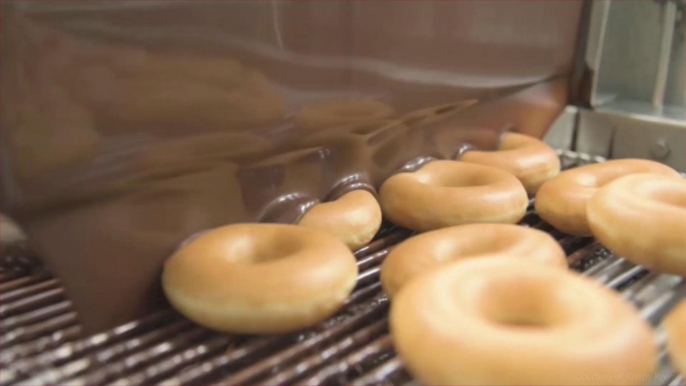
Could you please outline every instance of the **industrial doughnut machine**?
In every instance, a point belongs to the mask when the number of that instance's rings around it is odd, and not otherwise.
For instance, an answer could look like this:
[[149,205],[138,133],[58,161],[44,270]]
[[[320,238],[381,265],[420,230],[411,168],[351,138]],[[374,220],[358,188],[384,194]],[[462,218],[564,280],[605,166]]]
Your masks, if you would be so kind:
[[[394,351],[388,325],[389,301],[379,282],[380,264],[394,246],[414,233],[385,220],[373,241],[354,252],[360,272],[354,291],[340,311],[319,325],[294,334],[259,336],[221,334],[196,325],[172,309],[163,296],[159,282],[162,263],[181,242],[206,229],[237,222],[296,222],[310,207],[354,189],[375,190],[391,174],[418,167],[434,159],[454,159],[473,148],[495,149],[500,134],[508,130],[542,138],[558,152],[563,170],[615,158],[651,158],[686,173],[686,3],[682,1],[469,1],[449,2],[275,1],[252,2],[82,1],[0,2],[0,82],[2,254],[0,273],[0,386],[21,385],[280,384],[327,385],[417,384]],[[670,366],[659,322],[686,293],[686,278],[652,272],[609,251],[592,238],[566,235],[538,218],[532,199],[521,226],[544,230],[556,239],[568,255],[569,267],[617,291],[657,329],[661,361],[650,385],[684,385],[685,379]],[[323,136],[329,126],[360,125],[348,136]],[[403,130],[373,131],[391,121]]]

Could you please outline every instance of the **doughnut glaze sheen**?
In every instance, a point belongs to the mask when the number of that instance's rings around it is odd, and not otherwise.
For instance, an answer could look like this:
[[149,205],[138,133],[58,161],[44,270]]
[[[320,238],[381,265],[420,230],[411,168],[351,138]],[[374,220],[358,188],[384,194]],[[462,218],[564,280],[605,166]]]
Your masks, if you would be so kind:
[[388,219],[396,224],[418,231],[426,231],[456,225],[471,223],[516,223],[524,216],[528,202],[527,194],[519,180],[508,172],[492,167],[457,161],[432,161],[416,171],[396,174],[383,183],[379,192],[382,211]]
[[636,174],[620,178],[604,186],[589,201],[587,207],[588,222],[594,236],[605,246],[617,254],[635,263],[655,271],[686,276],[686,179],[650,174]]
[[345,194],[334,201],[317,204],[303,216],[298,225],[325,231],[330,233],[346,244],[350,249],[355,250],[367,244],[372,239],[379,229],[382,219],[381,210],[377,201],[373,194],[365,190],[355,190]]
[[668,337],[667,344],[671,362],[676,369],[684,376],[686,376],[686,299],[683,299],[672,309],[662,322],[662,325]]
[[392,297],[403,286],[415,278],[451,262],[487,256],[516,256],[528,261],[563,268],[567,268],[566,255],[555,239],[546,233],[535,229],[509,224],[470,224],[446,228],[421,234],[403,242],[393,249],[383,263],[381,270],[381,282],[386,293]]
[[647,382],[657,363],[657,351],[652,330],[631,305],[624,301],[618,294],[583,276],[541,264],[532,264],[521,259],[496,257],[453,263],[414,280],[398,292],[391,305],[390,326],[396,349],[409,370],[424,385],[622,385]]
[[559,230],[572,235],[583,236],[590,236],[591,232],[586,215],[586,206],[589,199],[603,186],[618,178],[631,174],[646,173],[670,176],[678,176],[677,172],[665,165],[653,161],[638,159],[619,159],[580,167],[565,171],[544,183],[536,193],[535,208],[541,218]]
[[505,133],[502,137],[500,145],[497,151],[469,151],[463,154],[458,160],[462,161],[491,166],[503,169],[515,175],[522,183],[529,194],[534,195],[541,185],[546,181],[560,173],[560,161],[555,151],[542,141],[533,137],[516,133]]
[[214,229],[193,239],[175,252],[165,264],[162,279],[164,291],[173,306],[190,319],[206,327],[225,332],[259,334],[282,333],[299,330],[317,323],[334,313],[342,304],[354,287],[358,271],[355,259],[350,250],[339,240],[325,232],[293,225],[271,224],[238,224]]

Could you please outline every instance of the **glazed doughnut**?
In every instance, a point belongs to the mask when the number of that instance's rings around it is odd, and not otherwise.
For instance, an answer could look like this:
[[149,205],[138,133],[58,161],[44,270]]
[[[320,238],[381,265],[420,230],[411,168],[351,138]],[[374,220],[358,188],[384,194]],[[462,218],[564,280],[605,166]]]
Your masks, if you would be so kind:
[[412,279],[450,262],[486,256],[520,256],[526,260],[558,267],[567,267],[566,255],[555,239],[548,234],[538,230],[510,224],[469,224],[432,231],[413,237],[394,248],[383,262],[381,270],[381,282],[386,293],[391,296]]
[[667,346],[669,353],[671,362],[677,371],[686,377],[686,299],[682,299],[665,318],[662,323],[663,328],[667,335]]
[[456,161],[432,161],[414,172],[407,172],[396,174],[383,183],[379,192],[382,211],[388,219],[396,224],[417,231],[425,231],[455,225],[471,223],[516,223],[524,216],[528,202],[527,194],[521,183],[508,172],[492,167]]
[[[72,196],[65,190],[63,196],[50,205],[54,208],[74,207],[58,216],[48,217],[29,223],[29,237],[51,246],[50,253],[43,257],[52,274],[60,279],[86,333],[95,333],[144,316],[163,305],[160,301],[160,272],[165,261],[180,242],[197,232],[250,218],[244,207],[236,172],[238,167],[228,164],[194,165],[185,168],[123,177],[127,181],[116,182],[108,188],[92,186],[90,193],[72,189]],[[76,252],[81,256],[97,256],[97,258],[72,259]],[[84,201],[95,203],[91,205],[83,205]],[[34,213],[46,213],[42,209]]]
[[382,219],[381,210],[377,201],[373,194],[365,190],[354,190],[343,195],[335,201],[317,204],[303,216],[298,225],[325,231],[333,235],[346,244],[351,250],[355,250],[367,244],[375,235],[379,229]]
[[686,179],[650,174],[636,174],[620,178],[604,186],[587,203],[587,220],[593,234],[605,247],[633,262],[655,271],[686,276]]
[[370,99],[341,99],[337,100],[330,100],[308,104],[301,108],[294,117],[294,126],[304,129],[320,129],[369,120],[380,119],[384,119],[393,116],[395,112],[393,108],[379,101]]
[[165,263],[162,280],[164,291],[173,306],[190,319],[206,327],[225,332],[266,334],[292,332],[318,323],[338,310],[354,287],[358,271],[355,258],[347,247],[334,237],[324,232],[299,226],[278,224],[241,224],[226,226],[204,233],[183,246]]
[[514,133],[504,133],[498,151],[469,151],[463,154],[458,160],[462,161],[491,166],[503,169],[511,173],[520,180],[529,194],[534,195],[541,185],[549,179],[560,173],[560,161],[555,151],[542,141],[526,135]]
[[599,188],[620,177],[631,174],[642,173],[647,173],[671,176],[678,176],[677,172],[665,165],[653,161],[638,159],[620,159],[595,164],[591,164],[565,171],[544,183],[537,192],[535,202],[535,208],[541,218],[559,230],[572,235],[583,236],[591,236],[591,230],[588,225],[586,214],[586,206],[589,199],[597,192]]
[[657,356],[653,331],[632,306],[623,300],[620,295],[583,276],[542,264],[534,264],[512,257],[494,257],[454,263],[425,275],[403,287],[393,299],[390,316],[390,327],[395,346],[404,363],[422,385],[619,385],[646,383],[656,366]]

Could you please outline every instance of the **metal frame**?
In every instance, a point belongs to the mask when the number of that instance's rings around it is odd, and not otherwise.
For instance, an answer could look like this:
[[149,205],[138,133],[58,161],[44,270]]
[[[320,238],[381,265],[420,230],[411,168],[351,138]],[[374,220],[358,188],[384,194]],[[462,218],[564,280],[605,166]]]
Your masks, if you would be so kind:
[[546,136],[545,141],[555,148],[571,150],[607,158],[648,158],[664,163],[682,172],[686,171],[686,87],[682,87],[686,75],[683,54],[686,50],[686,24],[684,15],[686,0],[665,0],[646,2],[626,2],[607,0],[599,0],[591,3],[588,18],[584,57],[581,63],[584,80],[577,86],[583,88],[572,92],[581,99],[575,101],[580,107],[569,107],[563,111]]
[[574,151],[604,158],[638,158],[651,159],[665,164],[681,172],[686,172],[686,129],[683,122],[668,116],[657,117],[640,113],[641,104],[615,103],[603,109],[597,110],[568,106],[551,126],[543,140],[553,148]]

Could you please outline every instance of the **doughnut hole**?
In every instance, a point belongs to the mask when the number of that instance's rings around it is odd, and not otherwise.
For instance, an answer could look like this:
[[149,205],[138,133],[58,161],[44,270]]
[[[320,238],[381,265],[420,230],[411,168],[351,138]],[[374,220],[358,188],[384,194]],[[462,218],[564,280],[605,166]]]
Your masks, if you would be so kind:
[[[511,174],[496,168],[457,161],[437,161],[428,162],[417,171],[397,174],[384,181],[379,191],[380,202],[384,213],[388,219],[394,223],[414,230],[425,231],[468,223],[516,223],[524,216],[528,202],[526,191],[520,182]],[[414,205],[406,205],[410,201]]]
[[535,263],[545,264],[562,269],[567,269],[566,255],[555,239],[541,231],[510,224],[467,224],[424,233],[405,241],[394,248],[381,265],[381,282],[386,293],[392,296],[403,286],[426,273],[444,266],[448,263],[497,256],[515,257]]
[[601,189],[589,200],[586,212],[590,229],[595,237],[608,249],[634,263],[654,271],[679,275],[686,275],[686,193],[686,181],[679,177],[649,174],[634,174],[617,179]]
[[305,247],[300,240],[294,240],[282,234],[274,234],[270,237],[258,238],[253,235],[244,234],[236,238],[233,243],[225,246],[226,250],[226,259],[235,263],[248,264],[261,264],[275,261],[291,257]]
[[536,193],[535,207],[540,217],[545,221],[561,231],[571,235],[580,236],[591,236],[592,233],[587,216],[587,205],[590,199],[597,195],[598,191],[604,189],[616,180],[626,176],[645,173],[673,178],[680,176],[677,172],[666,165],[653,161],[637,159],[619,159],[601,163],[591,164],[568,170],[545,182]]
[[686,189],[677,190],[669,188],[678,184],[664,183],[667,181],[662,181],[662,183],[657,183],[650,185],[641,186],[637,188],[637,194],[638,193],[648,199],[653,200],[662,204],[678,208],[686,209]]
[[232,333],[265,334],[292,332],[320,322],[337,311],[354,288],[358,271],[354,255],[343,243],[327,233],[293,225],[273,224],[234,224],[210,230],[183,245],[165,263],[162,278],[163,289],[173,307],[190,319],[208,328]]
[[[472,226],[475,230],[477,226],[484,226],[478,239],[474,240],[469,240],[467,235],[462,236],[463,240],[457,241],[446,238],[445,240],[434,240],[431,247],[435,253],[436,260],[443,262],[453,261],[467,257],[477,257],[492,254],[511,253],[512,248],[518,244],[523,243],[522,239],[526,236],[519,232],[509,232],[504,228],[498,230],[498,225],[510,225],[508,224],[471,224],[462,226],[465,227]],[[536,241],[540,247],[540,240],[536,240]],[[527,251],[536,250],[532,248]],[[488,226],[493,228],[484,228]],[[495,233],[492,229],[496,229]]]
[[510,132],[503,134],[499,147],[496,151],[468,150],[459,159],[463,161],[496,167],[509,172],[519,179],[526,189],[529,195],[535,195],[542,184],[559,174],[560,168],[560,161],[555,151],[543,142],[535,138]]
[[653,331],[637,312],[616,293],[587,278],[540,264],[530,264],[514,257],[494,257],[455,263],[419,278],[400,291],[391,304],[390,326],[396,350],[408,370],[421,384],[492,385],[611,385],[626,385],[627,379],[640,381],[648,378],[655,368],[657,353]]
[[462,174],[448,173],[420,174],[416,174],[416,178],[419,182],[440,187],[451,188],[488,186],[490,184],[499,182],[500,180],[491,175],[481,173],[480,170],[465,170]]
[[[599,164],[592,164],[585,167],[573,170],[579,174],[575,176],[575,181],[579,186],[598,189],[624,176],[635,174],[652,173],[664,175],[676,174],[673,170],[661,164],[650,161],[635,164],[625,163],[621,163],[621,161],[632,161],[630,160],[617,160]],[[613,167],[603,167],[610,163],[612,163]]]
[[534,329],[542,331],[563,326],[574,318],[574,305],[561,302],[562,296],[547,278],[536,277],[526,281],[517,278],[500,276],[494,278],[488,282],[479,295],[479,301],[481,305],[480,314],[487,320],[501,327],[515,328]]

